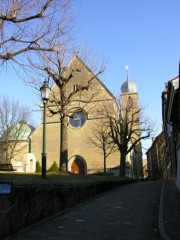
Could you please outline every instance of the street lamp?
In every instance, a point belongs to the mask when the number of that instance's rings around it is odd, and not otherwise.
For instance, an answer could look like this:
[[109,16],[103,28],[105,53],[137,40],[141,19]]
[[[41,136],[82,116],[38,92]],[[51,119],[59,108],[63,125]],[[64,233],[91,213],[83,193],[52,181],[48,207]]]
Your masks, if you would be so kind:
[[40,89],[41,93],[41,96],[43,103],[44,108],[43,113],[43,131],[42,152],[42,178],[45,179],[46,177],[46,105],[48,101],[49,97],[50,87],[49,89],[48,81],[45,80],[44,83]]

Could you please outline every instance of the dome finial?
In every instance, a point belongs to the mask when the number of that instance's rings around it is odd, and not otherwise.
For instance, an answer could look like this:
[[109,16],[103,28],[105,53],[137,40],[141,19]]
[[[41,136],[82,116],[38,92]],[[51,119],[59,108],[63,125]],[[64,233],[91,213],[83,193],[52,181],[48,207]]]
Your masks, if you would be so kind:
[[128,66],[127,65],[125,66],[127,77],[127,82],[128,80]]
[[130,79],[129,81],[128,70],[130,68],[126,65],[125,67],[127,76],[127,80],[123,83],[121,87],[121,91],[123,94],[126,93],[137,93],[137,88],[135,84]]

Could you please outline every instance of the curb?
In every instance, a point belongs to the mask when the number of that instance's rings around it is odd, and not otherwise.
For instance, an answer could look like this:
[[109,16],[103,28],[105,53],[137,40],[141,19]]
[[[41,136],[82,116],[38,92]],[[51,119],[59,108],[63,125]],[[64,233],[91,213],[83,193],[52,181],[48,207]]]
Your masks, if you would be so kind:
[[164,207],[163,209],[164,199],[164,188],[165,182],[164,180],[161,188],[160,204],[159,209],[158,223],[158,227],[160,235],[163,240],[172,240],[167,234],[165,230],[164,223],[164,215],[163,211]]

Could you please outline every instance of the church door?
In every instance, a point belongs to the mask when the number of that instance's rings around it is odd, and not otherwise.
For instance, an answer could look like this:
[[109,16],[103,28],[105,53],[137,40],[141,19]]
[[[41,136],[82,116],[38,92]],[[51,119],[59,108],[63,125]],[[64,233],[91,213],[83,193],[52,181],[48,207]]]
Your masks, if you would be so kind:
[[77,158],[78,159],[74,159],[76,160],[72,163],[71,168],[71,172],[74,173],[82,175],[86,174],[85,173],[85,169],[83,161],[81,159]]

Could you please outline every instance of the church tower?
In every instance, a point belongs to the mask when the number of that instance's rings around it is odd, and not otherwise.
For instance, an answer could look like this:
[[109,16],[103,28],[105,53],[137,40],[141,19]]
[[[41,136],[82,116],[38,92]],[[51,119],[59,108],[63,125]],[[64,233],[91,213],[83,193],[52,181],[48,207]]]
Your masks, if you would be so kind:
[[134,82],[128,79],[128,68],[126,65],[127,79],[122,85],[121,88],[121,94],[122,92],[121,96],[122,106],[125,107],[126,107],[129,101],[133,101],[133,102],[137,107],[138,102],[138,98],[137,87]]
[[[135,83],[133,81],[129,80],[128,73],[128,68],[126,65],[127,79],[122,85],[121,88],[121,100],[122,108],[125,109],[129,107],[131,110],[130,117],[131,119],[131,113],[136,111],[138,107],[138,96],[137,87]],[[139,178],[143,177],[143,172],[142,153],[142,149],[141,142],[139,142],[135,147],[126,157],[126,176],[132,177],[135,178]],[[137,121],[136,123],[134,127],[137,128]],[[129,142],[129,148],[132,143],[132,142]],[[140,133],[140,126],[138,123],[139,127],[139,135]],[[136,120],[138,118],[139,120],[139,116],[136,116]],[[134,140],[136,138],[135,134],[134,136]],[[133,141],[133,137],[132,140]]]

